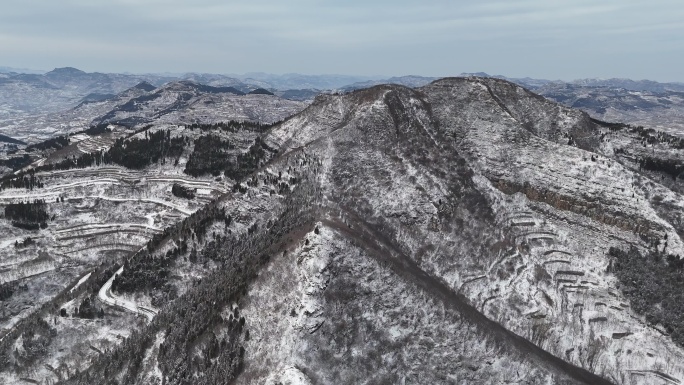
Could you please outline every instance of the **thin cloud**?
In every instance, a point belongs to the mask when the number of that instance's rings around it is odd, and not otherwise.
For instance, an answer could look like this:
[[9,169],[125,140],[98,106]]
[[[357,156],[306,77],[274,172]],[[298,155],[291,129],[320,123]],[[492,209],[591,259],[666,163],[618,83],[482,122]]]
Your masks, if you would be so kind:
[[[76,0],[10,0],[0,15],[0,49],[3,53],[3,65],[46,68],[73,57],[71,65],[90,70],[170,71],[177,72],[188,71],[229,73],[254,71],[322,73],[451,75],[466,71],[487,71],[516,76],[536,76],[568,79],[629,71],[636,77],[672,79],[680,75],[676,64],[684,53],[684,42],[676,37],[684,35],[684,2],[668,0],[628,2],[620,0],[589,1],[585,0],[457,1],[375,1],[253,0],[249,2],[209,0],[111,0],[107,2]],[[634,55],[661,56],[670,63],[648,74],[640,63],[623,62],[617,67],[613,55]],[[126,68],[119,68],[122,54],[127,55]]]

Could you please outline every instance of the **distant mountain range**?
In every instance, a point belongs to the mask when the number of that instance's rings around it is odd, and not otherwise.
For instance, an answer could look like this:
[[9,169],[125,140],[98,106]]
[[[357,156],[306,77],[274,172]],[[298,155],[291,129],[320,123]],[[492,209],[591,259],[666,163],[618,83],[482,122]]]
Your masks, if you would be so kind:
[[16,68],[12,67],[0,66],[0,73],[13,73],[34,74],[42,74],[46,72],[48,71],[30,69],[24,68]]
[[257,89],[247,93],[233,87],[225,86],[215,87],[184,80],[168,83],[156,89],[148,83],[142,83],[113,98],[97,102],[81,104],[73,113],[77,115],[85,115],[86,110],[108,111],[94,118],[91,125],[108,124],[115,124],[135,127],[153,122],[164,122],[172,124],[210,124],[234,120],[272,123],[297,112],[305,107],[305,103],[283,99],[264,89]]
[[[165,89],[172,92],[173,87],[194,87],[196,92],[207,94],[272,94],[281,98],[301,102],[311,101],[321,93],[348,92],[381,84],[396,84],[413,88],[424,86],[438,78],[412,75],[388,78],[338,75],[319,75],[250,73],[241,75],[229,75],[190,73],[184,74],[118,74],[90,73],[71,67],[58,68],[47,72],[0,67],[0,132],[26,140],[29,127],[41,133],[38,138],[89,124],[83,118],[94,119],[114,112],[112,108],[128,108],[125,103],[165,85],[172,85]],[[596,119],[656,127],[679,136],[684,130],[684,83],[661,83],[649,80],[611,79],[582,79],[569,82],[531,78],[511,78],[479,72],[460,74],[464,77],[472,76],[496,78],[511,81],[550,99],[571,107],[582,109]],[[85,104],[91,112],[84,114]],[[210,104],[217,100],[206,100]],[[93,114],[96,105],[99,109]],[[117,104],[125,99],[123,105]],[[124,112],[118,111],[120,117]]]
[[304,102],[284,99],[265,89],[259,88],[246,93],[234,87],[228,86],[212,86],[187,80],[169,82],[158,87],[145,80],[117,94],[91,93],[80,99],[75,107],[49,113],[32,115],[28,114],[13,116],[0,121],[0,133],[29,142],[44,140],[57,135],[82,131],[94,126],[112,124],[136,129],[151,122],[175,124],[211,124],[233,120],[269,123],[280,120],[299,111],[308,105]]
[[18,69],[7,67],[0,67],[0,119],[25,114],[41,114],[58,112],[75,106],[85,101],[100,101],[115,97],[119,93],[143,82],[155,87],[176,81],[190,81],[195,83],[218,88],[229,87],[246,94],[257,90],[261,93],[272,93],[282,97],[300,101],[311,100],[321,92],[338,89],[350,84],[369,81],[369,77],[334,75],[309,75],[293,74],[275,75],[259,73],[232,76],[216,74],[189,73],[181,75],[157,74],[130,74],[90,73],[71,67],[57,68],[48,72]]
[[370,80],[362,82],[357,82],[340,88],[344,91],[349,91],[366,88],[382,84],[392,84],[403,85],[409,87],[421,87],[439,78],[410,75],[409,76],[393,77],[385,79],[374,80]]
[[41,114],[57,112],[77,105],[81,100],[89,95],[110,95],[117,94],[141,82],[146,81],[156,86],[161,85],[175,79],[149,75],[134,75],[91,73],[87,73],[71,67],[54,69],[44,74],[34,74],[12,73],[0,75],[0,116],[14,116],[22,114]]
[[377,77],[358,76],[338,75],[334,74],[326,75],[309,75],[293,73],[284,74],[280,75],[263,73],[249,73],[242,75],[230,75],[248,84],[262,84],[262,88],[270,88],[279,90],[298,89],[314,89],[325,90],[338,89],[350,84],[365,81],[376,80]]
[[619,122],[656,128],[673,135],[684,137],[684,83],[663,83],[647,80],[634,80],[617,78],[607,79],[581,79],[568,82],[526,78],[509,78],[499,75],[491,76],[485,73],[466,73],[461,76],[491,77],[511,81],[529,89],[549,99],[563,104],[569,107],[581,109],[597,119],[610,122]]

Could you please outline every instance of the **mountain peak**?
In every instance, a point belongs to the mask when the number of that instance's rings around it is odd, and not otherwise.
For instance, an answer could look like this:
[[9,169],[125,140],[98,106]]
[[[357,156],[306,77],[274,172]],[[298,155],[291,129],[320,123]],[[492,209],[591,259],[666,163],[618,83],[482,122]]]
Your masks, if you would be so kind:
[[191,80],[177,80],[179,81],[174,81],[167,83],[162,87],[167,90],[178,91],[194,91],[201,85]]
[[133,89],[137,89],[142,90],[148,92],[155,90],[156,88],[155,86],[146,81],[143,81],[131,88]]
[[214,93],[212,94],[221,93],[229,93],[237,95],[244,95],[245,93],[233,87],[224,86],[220,86],[216,87],[196,82],[189,80],[179,80],[181,81],[176,81],[166,84],[163,88],[166,90],[180,92],[195,92]]
[[487,73],[483,72],[476,72],[472,73],[461,73],[460,77],[461,76],[466,77],[472,76],[479,77],[490,77],[492,76]]
[[249,94],[253,94],[270,95],[274,95],[273,93],[263,88],[258,88],[250,92],[249,93]]
[[56,68],[46,74],[46,76],[53,75],[78,75],[85,74],[87,73],[83,71],[73,67],[59,67],[61,68]]

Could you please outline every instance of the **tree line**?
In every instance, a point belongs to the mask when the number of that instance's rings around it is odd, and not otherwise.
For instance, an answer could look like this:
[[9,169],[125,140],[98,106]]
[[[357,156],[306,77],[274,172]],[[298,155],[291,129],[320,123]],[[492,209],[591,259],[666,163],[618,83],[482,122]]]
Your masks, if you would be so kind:
[[[115,164],[132,169],[141,169],[155,163],[165,164],[170,158],[177,165],[180,157],[189,143],[189,138],[183,136],[171,137],[170,130],[160,130],[149,134],[149,125],[133,133],[145,132],[145,138],[118,138],[109,150],[93,152],[70,157],[60,162],[43,165],[16,175],[9,175],[0,179],[0,189],[13,188],[41,188],[45,185],[32,174],[41,171],[65,170],[110,164]],[[231,179],[238,180],[251,173],[268,159],[268,155],[278,152],[264,143],[258,136],[246,153],[233,157],[228,155],[227,151],[236,148],[232,143],[210,133],[195,140],[195,150],[190,155],[183,173],[195,177],[207,174],[217,176],[222,173]],[[218,129],[230,132],[237,132],[243,130],[262,132],[279,123],[267,124],[248,122],[231,121],[207,125],[194,124],[185,127],[192,130],[197,129],[204,131]],[[68,137],[62,136],[37,144],[33,148],[44,149],[58,147],[69,142]],[[32,160],[27,154],[15,161],[10,164],[22,169]],[[92,127],[85,131],[94,134],[110,131],[105,124]]]
[[222,122],[211,124],[196,124],[186,125],[185,128],[192,130],[211,131],[220,130],[232,133],[236,133],[243,130],[259,132],[264,132],[270,128],[282,122],[280,121],[274,123],[268,124],[258,122],[244,121],[238,121],[230,120],[232,121]]
[[4,178],[0,184],[0,190],[4,190],[10,188],[22,188],[27,189],[32,191],[35,188],[42,188],[44,185],[41,180],[35,177],[35,170],[31,170],[19,176],[15,177]]

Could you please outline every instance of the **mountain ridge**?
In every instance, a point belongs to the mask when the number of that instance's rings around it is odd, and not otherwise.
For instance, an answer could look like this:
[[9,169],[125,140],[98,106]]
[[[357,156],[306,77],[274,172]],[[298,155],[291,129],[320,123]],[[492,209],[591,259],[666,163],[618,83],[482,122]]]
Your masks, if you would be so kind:
[[[228,380],[237,383],[397,383],[408,382],[653,384],[684,380],[684,368],[670,363],[684,360],[684,348],[636,306],[638,290],[624,292],[614,268],[621,263],[612,250],[631,248],[664,264],[684,253],[681,219],[684,215],[681,169],[667,163],[682,158],[684,148],[673,137],[627,125],[610,124],[593,119],[585,112],[558,104],[509,81],[478,77],[440,79],[418,88],[386,84],[342,94],[323,94],[287,119],[261,131],[260,126],[244,132],[231,126],[173,127],[156,117],[147,128],[126,139],[130,145],[158,137],[185,144],[174,164],[152,164],[129,177],[130,170],[116,168],[128,185],[112,190],[117,193],[142,189],[153,179],[180,181],[189,186],[218,183],[215,199],[202,209],[180,211],[180,221],[150,237],[148,244],[125,256],[113,293],[157,314],[148,325],[130,326],[130,337],[119,345],[94,341],[95,349],[111,348],[71,374],[65,384],[86,384],[124,377],[129,383],[214,383]],[[221,147],[210,150],[230,160],[225,172],[197,181],[176,175],[209,142]],[[22,352],[11,350],[22,333],[13,330],[4,353],[12,366],[22,367]],[[63,183],[63,173],[40,172],[46,183]],[[45,319],[51,320],[59,306],[46,305]],[[101,201],[107,190],[85,192]],[[0,192],[0,199],[17,199],[15,194]],[[170,187],[155,193],[168,199]],[[144,189],[136,199],[150,199]],[[160,178],[157,169],[174,176]],[[78,173],[98,172],[97,166]],[[109,179],[117,174],[105,168]],[[77,202],[80,211],[88,200]]]

